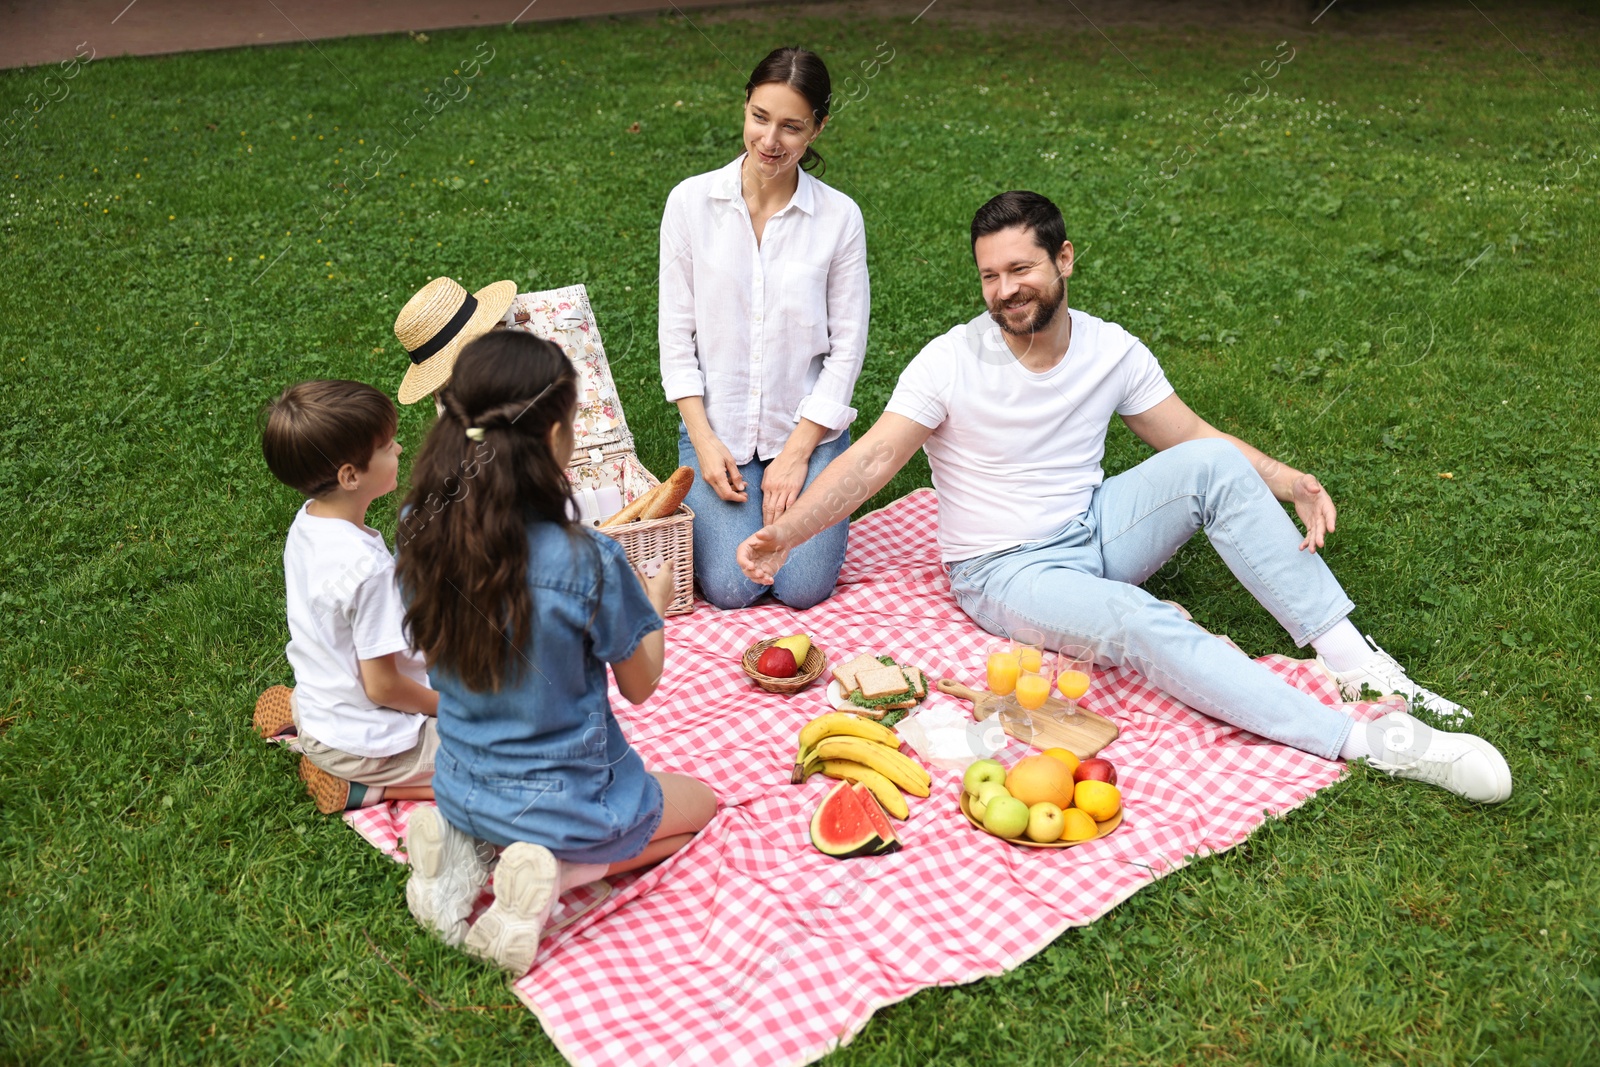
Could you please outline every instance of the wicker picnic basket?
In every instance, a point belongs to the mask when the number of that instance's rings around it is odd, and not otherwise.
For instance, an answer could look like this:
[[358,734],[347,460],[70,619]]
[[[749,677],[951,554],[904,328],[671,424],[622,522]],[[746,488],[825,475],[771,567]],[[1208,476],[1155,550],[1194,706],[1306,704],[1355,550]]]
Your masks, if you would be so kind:
[[[524,330],[557,343],[573,363],[579,375],[578,409],[575,421],[575,449],[568,474],[576,490],[616,486],[625,506],[660,482],[639,462],[585,287],[580,285],[517,295],[502,321],[506,327]],[[655,556],[671,561],[674,567],[674,597],[665,614],[676,615],[693,611],[693,510],[682,504],[675,514],[662,519],[644,520],[600,530],[620,543],[630,562],[636,565]]]
[[746,650],[741,661],[741,667],[754,684],[767,691],[783,695],[792,695],[808,687],[820,677],[827,664],[825,650],[813,642],[803,664],[798,665],[798,674],[788,678],[779,678],[761,673],[756,668],[760,655],[775,643],[776,639],[769,638],[757,641]]

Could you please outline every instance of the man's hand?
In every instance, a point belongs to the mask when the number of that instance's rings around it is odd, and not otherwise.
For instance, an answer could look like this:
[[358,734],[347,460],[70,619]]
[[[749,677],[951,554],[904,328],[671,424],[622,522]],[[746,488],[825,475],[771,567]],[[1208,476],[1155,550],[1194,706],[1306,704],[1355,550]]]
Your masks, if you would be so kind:
[[809,464],[809,457],[801,458],[797,450],[786,447],[766,467],[761,480],[763,522],[770,526],[790,507],[799,496],[804,486]]
[[745,502],[748,498],[743,477],[730,451],[716,434],[708,431],[702,437],[691,436],[691,443],[695,450],[702,478],[721,499],[730,502]]
[[772,585],[778,572],[789,555],[789,548],[783,544],[774,525],[767,525],[744,541],[737,549],[736,558],[741,569],[750,580],[765,585]]
[[1314,553],[1324,545],[1325,535],[1335,530],[1337,512],[1331,498],[1313,475],[1301,474],[1292,484],[1292,496],[1295,510],[1307,532],[1298,548]]

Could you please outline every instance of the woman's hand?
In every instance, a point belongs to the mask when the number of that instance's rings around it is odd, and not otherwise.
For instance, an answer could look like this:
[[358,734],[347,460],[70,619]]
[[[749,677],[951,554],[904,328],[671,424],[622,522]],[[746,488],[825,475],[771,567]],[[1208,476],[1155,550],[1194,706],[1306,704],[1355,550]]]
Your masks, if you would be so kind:
[[691,435],[691,444],[696,453],[701,477],[723,501],[743,503],[748,499],[744,479],[731,453],[715,433],[708,430],[702,436]]
[[809,465],[809,455],[803,456],[793,446],[787,446],[767,466],[761,479],[763,523],[769,526],[778,520],[798,498],[804,488]]
[[1309,474],[1301,474],[1294,481],[1291,488],[1293,503],[1298,516],[1308,532],[1298,548],[1314,553],[1323,546],[1326,534],[1334,531],[1336,524],[1336,509],[1330,497],[1314,476]]

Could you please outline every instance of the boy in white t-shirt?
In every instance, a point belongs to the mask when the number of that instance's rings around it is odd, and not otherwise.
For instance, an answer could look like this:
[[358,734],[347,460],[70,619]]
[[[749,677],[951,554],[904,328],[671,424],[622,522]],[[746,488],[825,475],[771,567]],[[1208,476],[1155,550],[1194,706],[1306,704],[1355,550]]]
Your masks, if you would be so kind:
[[290,386],[268,409],[262,447],[267,464],[278,479],[308,497],[289,529],[284,554],[289,642],[286,653],[295,674],[296,688],[272,687],[258,701],[254,725],[266,738],[285,741],[303,756],[299,772],[321,811],[329,813],[390,800],[432,800],[438,694],[429,687],[424,659],[411,649],[392,557],[381,534],[364,522],[371,502],[395,489],[400,446],[395,438],[397,415],[391,400],[372,387],[352,381],[318,380]]

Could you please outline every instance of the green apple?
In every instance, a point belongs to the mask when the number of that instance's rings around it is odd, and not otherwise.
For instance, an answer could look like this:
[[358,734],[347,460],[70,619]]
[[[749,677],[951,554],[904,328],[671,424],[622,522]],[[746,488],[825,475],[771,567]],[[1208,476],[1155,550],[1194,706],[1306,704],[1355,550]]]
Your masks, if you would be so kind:
[[1006,776],[1006,768],[994,759],[980,759],[971,764],[966,771],[963,780],[964,793],[974,796],[978,795],[980,786],[990,783],[1004,784]]
[[1010,797],[1010,793],[1001,782],[989,782],[980,785],[976,794],[969,798],[969,807],[974,818],[981,823],[984,818],[987,804],[998,796]]
[[983,824],[985,829],[992,834],[1005,838],[1014,838],[1023,834],[1029,823],[1030,816],[1028,806],[1021,801],[1009,795],[1003,796],[996,796],[987,804]]
[[1060,839],[1063,828],[1063,812],[1056,804],[1044,801],[1033,804],[1029,809],[1029,817],[1026,829],[1026,836],[1035,842],[1044,843],[1054,842]]

